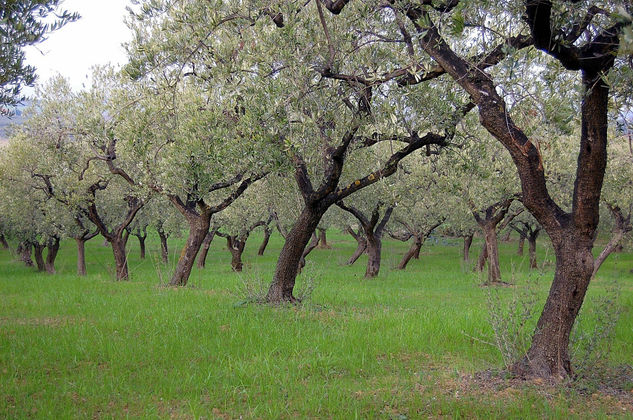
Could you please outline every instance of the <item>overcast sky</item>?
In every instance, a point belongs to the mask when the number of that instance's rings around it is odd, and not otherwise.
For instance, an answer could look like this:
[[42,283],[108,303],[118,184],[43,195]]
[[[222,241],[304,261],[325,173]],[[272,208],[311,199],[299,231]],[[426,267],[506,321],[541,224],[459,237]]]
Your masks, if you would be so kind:
[[61,8],[74,12],[79,12],[82,17],[78,21],[68,24],[61,29],[49,35],[47,40],[34,47],[29,47],[26,51],[27,63],[36,67],[38,76],[38,84],[59,73],[68,78],[75,89],[79,89],[86,83],[91,67],[97,64],[113,63],[120,66],[127,61],[125,51],[121,45],[131,39],[131,33],[123,22],[126,15],[125,7],[129,4],[129,0],[64,0]]

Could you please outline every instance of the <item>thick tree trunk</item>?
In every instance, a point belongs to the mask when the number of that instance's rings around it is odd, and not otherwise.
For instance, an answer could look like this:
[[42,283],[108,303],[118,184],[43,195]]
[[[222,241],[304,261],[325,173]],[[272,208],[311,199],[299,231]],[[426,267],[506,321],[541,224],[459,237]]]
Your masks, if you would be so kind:
[[0,246],[4,249],[9,249],[9,246],[4,235],[5,234],[0,234]]
[[267,226],[266,225],[264,232],[264,238],[258,250],[257,256],[263,256],[269,242],[270,237],[272,233],[272,229]]
[[298,301],[293,295],[293,290],[300,263],[304,250],[316,228],[324,212],[320,210],[309,207],[305,207],[299,216],[291,231],[287,234],[285,242],[278,259],[273,281],[266,296],[266,300],[271,303],[292,302]]
[[33,243],[33,254],[36,262],[37,268],[37,270],[41,272],[46,270],[45,266],[45,262],[43,256],[43,252],[45,248],[45,245],[38,242]]
[[464,243],[463,246],[463,261],[467,263],[469,263],[470,260],[469,255],[470,248],[472,244],[473,238],[473,234],[468,234],[470,235],[465,235],[463,238]]
[[371,234],[367,236],[367,249],[368,259],[365,276],[367,278],[371,278],[376,277],[379,273],[381,261],[381,251],[382,243],[381,238]]
[[569,352],[569,339],[572,328],[585,296],[594,269],[591,240],[583,241],[576,235],[569,235],[554,244],[556,259],[556,269],[554,279],[545,306],[537,324],[531,346],[523,360],[514,365],[513,371],[520,376],[532,376],[564,379],[572,374]]
[[517,255],[519,256],[523,256],[524,252],[524,245],[526,237],[522,234],[521,233],[519,239],[518,244]]
[[422,238],[418,235],[414,235],[414,239],[407,253],[403,257],[399,264],[398,263],[397,269],[404,270],[411,259],[418,255],[418,257],[423,243]]
[[60,242],[60,238],[54,238],[49,240],[47,246],[48,251],[47,256],[45,262],[45,267],[46,271],[50,274],[55,274],[56,270],[55,269],[55,261],[59,250]]
[[167,236],[163,230],[161,229],[162,230],[158,230],[158,232],[161,244],[161,258],[163,263],[168,263],[168,247]]
[[189,219],[190,229],[187,241],[182,251],[174,273],[169,283],[170,286],[186,286],[197,255],[206,236],[209,231],[211,215],[203,214],[197,217]]
[[17,251],[21,261],[28,267],[33,267],[34,264],[31,258],[32,248],[32,244],[27,241],[18,244]]
[[333,248],[327,243],[326,233],[326,229],[322,228],[318,228],[318,236],[319,240],[317,248],[322,249],[329,249]]
[[501,277],[499,263],[498,246],[496,230],[494,226],[492,227],[486,228],[484,232],[486,249],[488,258],[487,257],[488,267],[488,278],[487,283],[495,283],[501,281]]
[[116,238],[110,242],[113,253],[115,262],[116,280],[122,281],[124,280],[128,280],[129,278],[126,250],[126,244],[124,238]]
[[82,238],[75,238],[76,243],[77,247],[77,276],[85,276],[87,273],[86,267],[85,252],[85,244],[86,240]]
[[204,268],[206,264],[206,260],[209,250],[211,244],[213,240],[216,233],[216,229],[210,231],[206,234],[201,246],[197,262],[197,268]]

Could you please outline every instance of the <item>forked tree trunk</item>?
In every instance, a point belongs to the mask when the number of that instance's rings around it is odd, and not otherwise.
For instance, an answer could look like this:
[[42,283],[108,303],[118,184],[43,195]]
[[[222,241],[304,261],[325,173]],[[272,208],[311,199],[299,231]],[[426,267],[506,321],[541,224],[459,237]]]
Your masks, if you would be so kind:
[[319,242],[317,247],[320,249],[329,249],[333,248],[327,243],[326,233],[326,229],[322,228],[318,228],[318,238]]
[[579,240],[578,235],[569,235],[558,241],[553,240],[556,259],[556,267],[554,279],[545,306],[537,324],[530,349],[522,360],[513,366],[513,371],[520,376],[530,376],[564,378],[573,375],[569,352],[569,339],[572,328],[588,287],[593,271],[593,260],[591,240],[585,241]]
[[185,245],[182,251],[175,270],[169,283],[170,286],[186,286],[197,255],[206,236],[209,231],[211,214],[207,215],[204,213],[197,217],[190,217],[188,221],[190,226],[189,234]]
[[271,303],[292,302],[298,301],[293,295],[293,290],[300,263],[304,250],[324,213],[323,210],[306,206],[301,213],[292,229],[288,233],[277,262],[275,273],[270,287],[265,300]]
[[518,244],[517,255],[519,256],[523,256],[524,252],[524,245],[526,237],[524,234],[520,234]]
[[129,280],[129,276],[127,260],[126,249],[126,241],[122,238],[113,238],[113,240],[109,241],[113,252],[115,263],[115,270],[116,280]]
[[9,246],[4,235],[5,234],[0,234],[0,246],[4,249],[8,249],[9,247]]
[[420,250],[423,244],[423,238],[419,235],[413,235],[414,239],[411,246],[398,265],[396,269],[404,270],[409,262],[412,258],[416,258],[416,254],[419,257]]
[[45,262],[43,256],[43,252],[45,248],[45,245],[40,243],[36,241],[33,245],[33,254],[36,262],[37,268],[38,271],[42,272],[46,270],[45,266]]
[[208,231],[202,243],[197,262],[197,268],[204,268],[206,264],[206,260],[209,250],[211,244],[213,240],[216,233],[215,229]]
[[469,255],[470,248],[472,244],[473,238],[473,234],[471,234],[463,236],[464,245],[463,243],[463,261],[467,263],[469,263],[470,260]]
[[160,240],[161,246],[161,258],[163,263],[168,263],[168,243],[167,241],[168,237],[162,229],[161,228],[158,232]]
[[59,250],[60,242],[60,238],[53,238],[48,241],[47,248],[48,249],[47,256],[45,262],[45,267],[46,271],[50,274],[55,274],[56,270],[55,269],[55,261]]
[[85,255],[85,244],[86,240],[82,238],[75,238],[76,243],[77,247],[77,276],[85,276],[87,273]]
[[21,261],[28,267],[33,267],[34,264],[31,258],[32,248],[32,244],[28,241],[18,243],[17,252],[19,256]]
[[269,242],[270,237],[272,233],[272,229],[270,227],[266,226],[264,232],[264,238],[258,250],[257,256],[263,256]]

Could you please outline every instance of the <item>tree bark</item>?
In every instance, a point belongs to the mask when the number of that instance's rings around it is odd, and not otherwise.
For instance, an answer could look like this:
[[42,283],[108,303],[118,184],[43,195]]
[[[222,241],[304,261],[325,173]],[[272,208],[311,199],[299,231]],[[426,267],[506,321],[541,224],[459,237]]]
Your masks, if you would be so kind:
[[113,252],[115,263],[115,270],[116,280],[120,281],[129,279],[129,274],[127,262],[126,245],[126,241],[122,238],[114,238],[109,241]]
[[556,267],[554,279],[545,306],[537,324],[530,349],[522,360],[513,366],[512,370],[520,376],[528,376],[564,378],[573,374],[569,353],[569,339],[572,328],[588,287],[593,271],[593,261],[591,240],[586,241],[580,240],[579,235],[569,231],[561,240],[553,240],[556,258]]
[[31,258],[32,248],[32,244],[28,241],[23,241],[18,244],[17,251],[21,261],[28,267],[33,267],[34,264]]
[[377,237],[373,232],[369,235],[367,235],[367,248],[368,260],[366,269],[365,278],[371,278],[376,277],[379,273],[381,261],[381,252],[382,244],[381,237]]
[[488,266],[488,278],[487,283],[496,283],[501,281],[501,277],[499,263],[498,245],[496,229],[494,226],[485,228],[484,233]]
[[168,248],[168,241],[167,243],[168,236],[164,231],[163,229],[158,229],[158,232],[161,244],[161,258],[163,263],[166,264],[168,263],[168,257],[169,253]]
[[85,255],[85,244],[86,240],[83,238],[75,238],[76,243],[77,247],[77,276],[85,276],[87,273]]
[[197,217],[189,217],[188,220],[190,227],[189,234],[185,245],[182,251],[175,270],[169,283],[170,286],[186,286],[197,255],[205,238],[209,231],[211,214],[206,214],[203,212]]
[[398,263],[397,269],[404,270],[411,259],[418,255],[418,258],[423,243],[423,239],[418,235],[414,235],[414,240],[411,245],[408,251],[403,257],[399,264]]
[[47,255],[45,262],[45,267],[46,271],[50,274],[55,274],[56,270],[55,269],[55,262],[59,249],[60,243],[60,239],[57,237],[55,237],[48,240],[47,247],[48,250]]
[[266,226],[264,232],[264,238],[258,250],[257,256],[263,256],[269,242],[270,237],[272,233],[272,229],[268,226]]
[[198,268],[204,268],[206,264],[206,260],[209,250],[211,244],[213,240],[216,233],[216,229],[212,229],[206,234],[201,246],[201,248],[198,256],[197,265]]
[[37,271],[42,272],[46,270],[45,263],[43,256],[43,252],[45,248],[45,244],[40,244],[40,243],[36,241],[33,245],[33,253],[36,263],[37,267]]
[[326,233],[326,229],[324,228],[317,228],[318,232],[318,236],[319,240],[317,248],[320,249],[329,249],[333,248],[327,243]]
[[469,263],[470,259],[469,258],[469,253],[470,249],[473,239],[473,234],[471,234],[463,236],[464,245],[463,243],[463,260],[465,263]]
[[292,302],[298,301],[293,295],[293,290],[301,259],[305,249],[319,222],[325,211],[311,206],[305,206],[292,229],[288,233],[277,262],[274,277],[266,297],[266,300],[271,303]]

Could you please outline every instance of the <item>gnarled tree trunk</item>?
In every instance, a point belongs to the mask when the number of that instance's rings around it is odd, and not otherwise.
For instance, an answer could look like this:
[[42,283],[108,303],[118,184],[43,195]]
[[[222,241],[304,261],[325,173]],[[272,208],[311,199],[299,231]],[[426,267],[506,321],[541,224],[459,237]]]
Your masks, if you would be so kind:
[[537,324],[530,349],[522,360],[513,366],[513,371],[520,376],[556,377],[561,378],[572,375],[572,371],[569,350],[569,339],[572,328],[588,287],[593,271],[592,239],[583,240],[572,232],[568,232],[560,239],[553,239],[556,261],[556,268],[554,278],[547,301]]
[[204,240],[209,231],[211,214],[203,212],[197,217],[188,216],[188,220],[190,228],[186,243],[182,251],[174,272],[169,283],[170,286],[186,286],[197,255]]
[[288,302],[296,302],[297,300],[292,294],[301,259],[305,249],[319,222],[325,211],[317,207],[305,206],[292,229],[287,234],[285,242],[278,259],[276,268],[272,283],[267,294],[266,300],[271,303]]
[[28,267],[33,267],[34,264],[31,258],[32,248],[32,243],[29,241],[23,241],[18,244],[17,251],[21,261]]
[[45,262],[45,267],[46,271],[50,274],[55,274],[56,270],[55,269],[55,261],[59,250],[60,242],[60,238],[55,237],[48,240],[47,245],[48,250],[47,255]]
[[38,271],[42,272],[46,270],[45,265],[44,257],[43,256],[43,252],[46,246],[45,244],[42,244],[37,241],[36,240],[33,244],[33,254],[36,262],[37,268]]
[[129,280],[129,274],[127,261],[126,246],[126,241],[122,238],[114,238],[109,241],[113,252],[115,263],[115,274],[117,280]]

